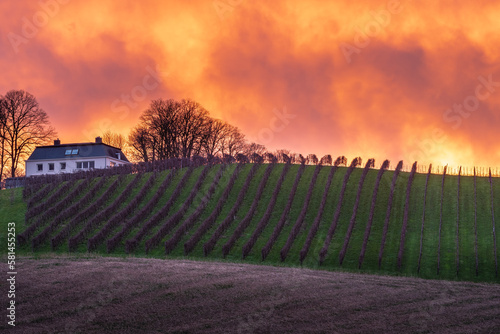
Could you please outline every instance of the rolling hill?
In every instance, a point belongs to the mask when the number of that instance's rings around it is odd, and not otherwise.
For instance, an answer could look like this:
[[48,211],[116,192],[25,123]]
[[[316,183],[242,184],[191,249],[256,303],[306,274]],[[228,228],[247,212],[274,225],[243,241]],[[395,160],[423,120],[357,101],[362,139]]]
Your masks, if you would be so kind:
[[128,254],[140,257],[203,259],[290,266],[302,266],[307,268],[421,277],[435,279],[499,282],[497,245],[499,241],[495,231],[499,227],[500,207],[500,178],[426,174],[381,169],[287,164],[258,164],[248,163],[203,165],[152,172],[103,176],[42,184],[28,189],[4,190],[0,192],[0,223],[4,229],[8,221],[15,221],[19,254],[43,253],[92,252],[117,256]]

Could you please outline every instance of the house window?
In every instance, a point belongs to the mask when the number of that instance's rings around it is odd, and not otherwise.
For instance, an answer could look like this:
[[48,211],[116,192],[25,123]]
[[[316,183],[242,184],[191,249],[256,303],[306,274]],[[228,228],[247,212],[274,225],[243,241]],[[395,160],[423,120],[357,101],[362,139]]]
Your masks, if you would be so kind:
[[43,171],[43,164],[37,164],[37,171]]
[[74,155],[78,154],[78,149],[73,149],[71,154]]
[[54,171],[54,163],[50,163],[48,164],[49,170],[50,171]]
[[115,165],[115,163],[114,162],[110,162],[110,167],[114,167]]
[[66,168],[66,163],[64,162],[62,163],[60,163],[60,168],[61,170],[65,170]]
[[65,155],[71,155],[72,150],[70,149],[65,151]]
[[82,169],[96,168],[95,167],[95,162],[93,161],[85,161],[81,162],[77,162],[77,168]]

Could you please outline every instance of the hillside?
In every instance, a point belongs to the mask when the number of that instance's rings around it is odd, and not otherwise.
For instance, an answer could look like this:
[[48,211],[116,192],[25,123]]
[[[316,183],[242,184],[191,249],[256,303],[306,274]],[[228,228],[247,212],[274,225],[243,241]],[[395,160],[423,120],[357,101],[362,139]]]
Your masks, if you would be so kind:
[[9,221],[16,221],[19,254],[42,253],[93,252],[120,256],[129,253],[139,257],[210,259],[275,265],[298,266],[331,270],[414,276],[437,279],[500,282],[496,273],[499,254],[496,250],[499,238],[494,239],[494,223],[498,231],[500,212],[500,179],[483,177],[455,176],[434,175],[359,168],[273,164],[213,165],[158,172],[90,178],[43,185],[23,200],[21,190],[16,190],[12,207],[9,190],[1,191],[0,223],[4,226]]
[[[241,333],[487,333],[497,333],[500,325],[498,316],[500,299],[500,285],[496,284],[427,280],[412,278],[377,276],[241,264],[179,260],[167,260],[131,258],[63,257],[33,259],[23,258],[19,265],[17,307],[19,318],[12,333]],[[0,268],[5,272],[7,267],[3,263]],[[8,325],[2,322],[0,330]]]

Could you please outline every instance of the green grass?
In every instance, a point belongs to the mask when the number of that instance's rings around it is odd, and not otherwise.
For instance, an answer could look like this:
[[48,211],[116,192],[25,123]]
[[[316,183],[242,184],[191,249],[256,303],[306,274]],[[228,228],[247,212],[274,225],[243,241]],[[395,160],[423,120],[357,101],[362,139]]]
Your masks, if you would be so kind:
[[[171,252],[170,256],[181,256],[184,254],[184,250],[183,246],[185,242],[189,239],[200,226],[203,221],[208,218],[217,205],[220,197],[224,191],[228,184],[230,179],[236,168],[235,164],[229,166],[224,170],[220,180],[216,188],[214,193],[207,204],[201,215],[195,224],[183,237],[179,242],[176,248]],[[205,191],[201,192],[202,196],[206,193]],[[194,209],[190,211],[194,211]]]
[[27,208],[26,204],[22,198],[22,188],[17,188],[15,189],[10,189],[0,190],[0,240],[1,249],[0,254],[5,254],[8,252],[7,247],[7,233],[8,223],[15,222],[16,234],[22,233],[26,227],[24,218]]
[[420,276],[427,278],[437,278],[437,259],[439,236],[438,238],[439,230],[440,208],[441,194],[441,175],[431,175],[429,181],[427,192],[426,215],[423,236],[423,243],[421,265]]
[[460,259],[459,275],[463,275],[467,277],[475,277],[475,252],[474,248],[475,240],[474,217],[474,189],[473,178],[463,178],[462,176],[460,189],[461,193],[460,204],[459,203],[460,210],[459,233],[459,255]]
[[[300,258],[299,254],[305,242],[311,226],[317,214],[322,198],[324,191],[324,187],[327,181],[328,175],[330,171],[331,167],[323,167],[318,175],[312,195],[307,209],[305,218],[300,231],[291,247],[287,257],[285,263],[292,265],[297,263]],[[305,190],[307,192],[309,186],[308,184]],[[299,208],[302,209],[302,206]],[[295,221],[292,222],[295,224]]]
[[[500,282],[495,272],[492,205],[488,178],[477,178],[477,221],[479,272],[476,277],[475,269],[474,192],[474,177],[461,177],[460,199],[457,204],[458,176],[447,176],[445,181],[441,238],[441,269],[437,275],[437,265],[441,195],[441,175],[431,175],[428,184],[421,265],[421,271],[416,273],[420,249],[420,235],[424,205],[425,174],[416,174],[410,194],[408,223],[401,269],[398,270],[397,262],[409,173],[401,172],[397,180],[395,194],[381,268],[378,268],[378,259],[393,171],[386,171],[381,180],[376,203],[372,227],[362,268],[357,268],[370,208],[377,170],[369,170],[363,187],[354,227],[342,266],[339,265],[339,253],[344,243],[363,168],[355,168],[349,180],[343,202],[339,221],[323,265],[318,265],[319,253],[332,222],[342,184],[347,168],[339,167],[334,176],[327,194],[327,202],[318,231],[312,242],[303,266],[308,268],[397,275],[418,276],[423,278],[491,282]],[[278,163],[271,173],[250,223],[224,260],[222,256],[222,247],[231,236],[250,208],[267,165],[263,165],[258,168],[238,212],[207,258],[203,255],[203,247],[232,208],[253,164],[246,164],[240,171],[228,198],[215,222],[188,256],[184,256],[184,244],[216,207],[218,201],[237,165],[230,165],[224,170],[213,195],[192,228],[188,230],[168,256],[164,252],[165,241],[170,238],[187,217],[195,211],[202,197],[207,191],[221,165],[211,167],[197,196],[182,219],[161,241],[159,245],[146,254],[144,243],[158,231],[160,225],[154,227],[143,239],[132,256],[164,258],[182,258],[254,263],[261,263],[261,250],[271,235],[287,203],[299,166],[292,165],[282,184],[270,220],[245,260],[242,260],[242,247],[248,240],[265,212],[284,166]],[[302,208],[316,166],[307,166],[301,178],[285,225],[264,263],[269,265],[288,266],[300,266],[299,255],[318,210],[331,166],[324,166],[318,176],[306,214],[305,220],[284,262],[280,261],[280,252]],[[8,222],[15,222],[17,235],[26,229],[24,219],[26,204],[22,197],[22,188],[0,191],[0,229],[6,231]],[[193,172],[167,216],[162,219],[162,224],[183,205],[204,167],[197,167]],[[187,169],[185,168],[175,174],[171,183],[151,212],[142,218],[144,222],[161,209],[169,199]],[[160,172],[153,184],[130,217],[135,214],[150,201],[169,172]],[[496,232],[500,227],[500,178],[493,180],[494,190],[493,202]],[[44,256],[51,254],[50,243],[46,241],[34,255],[29,247],[16,247],[19,255]],[[150,176],[147,172],[118,209],[122,209],[134,198]],[[129,174],[102,207],[111,204],[135,176]],[[110,256],[125,256],[124,241],[133,237],[142,226],[136,226]],[[457,212],[459,216],[459,270],[457,275],[456,260]],[[6,232],[0,235],[1,254],[7,253]],[[112,177],[92,198],[98,198],[112,182]],[[97,180],[93,181],[70,205],[85,195]],[[77,254],[86,255],[86,239],[79,247]],[[67,253],[67,241],[57,249],[56,253]],[[103,242],[95,253],[106,255],[106,248]],[[118,226],[109,234],[109,239],[121,230],[122,226]],[[63,222],[47,240],[56,235],[67,222]],[[62,185],[48,185],[53,188],[47,197]],[[98,232],[97,227],[89,237]],[[497,232],[497,248],[500,241]],[[76,229],[70,236],[78,234]],[[81,222],[79,229],[86,223]],[[500,257],[497,250],[497,262]]]
[[[242,250],[243,246],[248,240],[255,229],[258,223],[264,214],[270,201],[278,180],[282,172],[284,165],[277,165],[273,169],[267,182],[262,195],[259,200],[257,208],[248,227],[245,230],[243,234],[237,241],[226,258],[230,260],[232,259],[235,260],[242,258]],[[258,180],[261,178],[255,178]],[[236,224],[233,225],[237,226]]]
[[368,220],[373,190],[378,172],[375,170],[370,170],[367,175],[362,190],[354,227],[349,243],[343,264],[344,267],[355,268],[359,265],[359,256],[361,252],[366,226]]
[[410,194],[409,211],[408,223],[405,241],[405,246],[402,261],[402,272],[408,275],[412,275],[415,271],[417,267],[420,247],[420,239],[421,227],[424,203],[424,197],[426,174],[415,174],[415,176]]

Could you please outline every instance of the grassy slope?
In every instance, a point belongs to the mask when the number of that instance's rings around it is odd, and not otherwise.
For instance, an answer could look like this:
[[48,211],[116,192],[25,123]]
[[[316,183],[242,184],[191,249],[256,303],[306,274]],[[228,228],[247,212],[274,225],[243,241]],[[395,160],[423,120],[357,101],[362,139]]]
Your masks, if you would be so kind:
[[460,235],[459,246],[459,252],[460,262],[459,275],[463,275],[472,279],[475,275],[475,247],[474,210],[474,189],[473,178],[461,178],[461,185],[460,189],[461,193],[461,197],[459,206],[460,208],[460,214],[459,231]]
[[273,231],[276,223],[280,218],[283,210],[286,206],[293,183],[296,177],[297,172],[299,168],[299,165],[292,165],[289,170],[285,178],[280,190],[275,206],[271,215],[270,220],[268,224],[264,229],[262,233],[257,240],[251,251],[246,258],[246,260],[255,263],[259,263],[261,259],[261,251],[267,242]]
[[17,188],[13,189],[0,190],[0,243],[1,247],[0,254],[4,254],[7,253],[7,233],[8,223],[13,222],[15,223],[16,231],[17,235],[26,229],[24,219],[26,208],[26,204],[22,198],[22,188]]
[[[291,209],[288,216],[286,223],[271,250],[265,262],[281,263],[280,252],[282,248],[285,244],[288,238],[288,236],[294,225],[302,209],[307,193],[314,171],[314,168],[305,168],[298,185],[297,191],[293,200]],[[291,184],[292,186],[296,175],[296,173],[291,180]],[[296,257],[299,255],[289,254],[290,257]],[[284,197],[288,200],[288,196]],[[283,210],[279,210],[280,214]]]
[[478,244],[479,266],[479,277],[483,279],[494,276],[495,272],[493,245],[492,219],[491,212],[490,187],[488,179],[484,177],[478,177],[477,181],[478,205],[477,209],[478,231]]
[[276,186],[278,180],[283,170],[284,165],[276,165],[273,169],[264,189],[263,193],[259,200],[257,208],[253,216],[250,224],[245,230],[242,236],[238,240],[233,247],[230,253],[228,254],[227,259],[232,259],[236,260],[242,258],[242,250],[243,246],[248,240],[255,229],[260,220],[263,216],[271,199],[274,190]]
[[[147,181],[151,175],[146,174],[139,181],[137,185],[128,196],[124,203],[119,206],[116,212],[118,212],[124,208],[128,202],[134,198]],[[158,177],[153,187],[151,187],[150,191],[139,204],[138,209],[139,209],[154,195],[154,191],[160,186],[161,182],[168,173],[162,172],[156,177]],[[104,206],[105,207],[113,203],[122,192],[133,179],[134,176],[129,178],[113,192],[113,196],[109,198]],[[105,243],[101,243],[98,248],[98,252],[106,252],[106,247]],[[79,246],[82,251],[86,251],[87,244],[85,243]],[[92,236],[96,235],[99,230],[98,228],[93,230],[90,234]],[[116,233],[117,229],[116,227],[110,234],[112,236]],[[106,222],[101,222],[103,223],[99,226],[103,226]]]
[[[263,177],[267,165],[264,164],[259,167],[254,176],[242,204],[239,209],[234,220],[219,239],[214,250],[211,254],[213,256],[222,257],[222,246],[230,239],[241,220],[244,219],[253,202],[262,177]],[[271,176],[274,176],[274,180],[268,179],[267,185],[261,198],[261,200],[268,197],[267,193],[272,192],[272,185],[275,185],[277,176],[271,172]],[[227,258],[233,260],[238,260],[241,256],[241,249],[242,245],[238,244],[239,248],[233,247]],[[260,218],[259,210],[254,213]],[[260,205],[262,208],[262,202],[259,200]],[[276,172],[276,168],[274,168],[272,172]]]
[[353,231],[350,239],[349,244],[343,264],[344,267],[357,268],[359,263],[359,257],[363,242],[366,225],[368,220],[373,190],[378,172],[375,170],[370,170],[367,175],[362,189],[359,206]]
[[[220,214],[217,218],[213,225],[203,236],[198,243],[194,250],[190,253],[190,257],[197,258],[203,257],[203,245],[209,240],[219,224],[223,221],[228,214],[232,208],[243,186],[252,166],[249,164],[244,166],[241,170],[237,179],[229,194],[228,199],[222,209]],[[221,247],[222,242],[218,242],[219,246]],[[218,254],[216,255],[220,255],[220,248]],[[179,248],[183,246],[178,245]]]
[[[327,182],[328,175],[332,167],[327,167],[323,167],[318,175],[314,189],[306,212],[306,216],[302,225],[301,231],[297,236],[288,254],[287,258],[285,262],[292,265],[298,264],[300,251],[305,243],[306,239],[312,224],[317,214],[322,198],[324,190],[325,183]],[[304,191],[308,191],[307,190],[309,186],[308,184]],[[302,206],[299,208],[302,209]],[[295,224],[295,221],[292,222]]]
[[420,246],[420,238],[424,201],[425,182],[427,175],[425,174],[415,174],[415,176],[410,194],[409,211],[408,223],[405,241],[405,245],[401,268],[402,272],[408,275],[412,275],[416,270],[418,261]]
[[421,264],[420,276],[427,278],[436,278],[437,266],[438,241],[440,212],[441,190],[441,175],[431,175],[429,181],[427,193],[426,213],[423,237],[423,244]]
[[[499,267],[500,265],[500,249],[499,251],[500,243],[500,180],[499,178],[495,178],[494,180],[493,178],[494,200],[494,209],[495,225],[497,249],[497,261]],[[499,273],[497,274],[500,275],[500,268],[498,268]]]
[[[480,281],[500,281],[495,275],[490,189],[488,178],[477,178],[478,202],[478,240],[479,276],[475,276],[474,225],[474,182],[472,177],[461,177],[460,201],[457,207],[457,176],[446,176],[441,239],[441,271],[437,276],[438,231],[439,227],[441,180],[441,175],[431,175],[427,192],[426,216],[424,229],[421,271],[417,274],[423,207],[423,197],[426,175],[417,173],[411,190],[409,218],[402,266],[400,274],[425,278]],[[355,169],[350,178],[343,202],[340,218],[323,266],[318,266],[318,255],[332,221],[339,197],[340,189],[347,169],[341,166],[334,176],[327,197],[327,202],[318,232],[314,238],[304,263],[304,267],[337,270],[358,271],[358,261],[368,216],[377,170],[370,170],[363,186],[355,224],[343,265],[339,268],[339,253],[344,243],[355,200],[362,169]],[[398,178],[381,268],[378,270],[378,257],[393,171],[386,171],[381,181],[377,199],[373,223],[361,272],[398,274],[397,261],[403,217],[406,191],[409,173],[401,173]],[[299,266],[298,255],[304,243],[321,201],[325,185],[331,166],[324,166],[319,174],[302,228],[292,246],[285,262],[281,263],[279,254],[302,208],[315,166],[308,166],[304,171],[285,225],[264,264]],[[245,262],[260,263],[260,251],[269,238],[285,206],[299,166],[292,165],[283,183],[269,223],[261,234]],[[241,250],[265,212],[283,165],[279,164],[273,169],[249,226],[237,241],[227,257],[227,261],[241,262]],[[24,216],[26,205],[22,198],[22,189],[0,191],[0,228],[6,230],[8,222],[15,221],[18,235],[25,229]],[[222,247],[249,210],[267,165],[263,165],[258,168],[242,204],[234,220],[218,241],[208,258],[221,259]],[[183,245],[214,209],[236,166],[231,164],[224,171],[213,195],[201,215],[180,241],[168,257],[179,258],[184,257]],[[210,237],[232,207],[252,166],[248,164],[242,168],[219,217],[188,257],[192,259],[203,259],[203,245]],[[177,226],[164,237],[158,246],[151,251],[148,256],[165,258],[164,244],[191,213],[195,210],[211,183],[220,166],[213,166],[203,183],[201,191]],[[194,171],[169,212],[169,216],[173,214],[182,206],[204,167],[198,167]],[[175,174],[172,182],[148,217],[143,217],[144,222],[167,202],[186,169]],[[161,172],[154,184],[140,202],[134,214],[144,207],[153,196],[168,172]],[[500,225],[500,179],[494,179],[494,203],[497,232]],[[135,255],[145,257],[144,242],[153,236],[160,227],[156,226],[150,231],[136,248]],[[456,238],[457,208],[460,215],[459,228],[459,246],[460,268],[457,278],[456,269]],[[135,176],[129,175],[110,197],[104,206],[111,204]],[[146,173],[119,209],[123,208],[139,191],[151,175]],[[1,252],[5,253],[6,233],[0,233]],[[123,243],[114,250],[113,255],[125,255]],[[49,240],[40,247],[39,253],[50,252]],[[58,254],[67,252],[67,241],[57,249]],[[30,254],[30,247],[17,248],[20,254]],[[132,238],[139,229],[138,225],[122,241]],[[86,253],[86,240],[78,247],[78,252]],[[97,253],[105,254],[105,243],[98,247]],[[110,238],[121,230],[120,226],[111,231]],[[104,186],[93,198],[97,198],[106,190]],[[61,230],[61,225],[48,239]],[[98,180],[93,180],[88,189]],[[497,234],[497,247],[500,240]],[[112,178],[105,183],[111,184]],[[84,191],[77,199],[85,195]]]
[[[195,232],[200,226],[203,221],[210,215],[217,205],[218,201],[228,184],[230,179],[236,168],[236,165],[229,165],[223,172],[222,176],[218,183],[214,193],[211,197],[205,208],[195,224],[190,230],[185,233],[183,237],[179,242],[176,248],[171,252],[170,256],[182,256],[184,253],[184,244]],[[189,216],[195,208],[191,208],[191,209],[186,216]],[[205,191],[201,191],[202,196],[206,194],[206,189]]]

